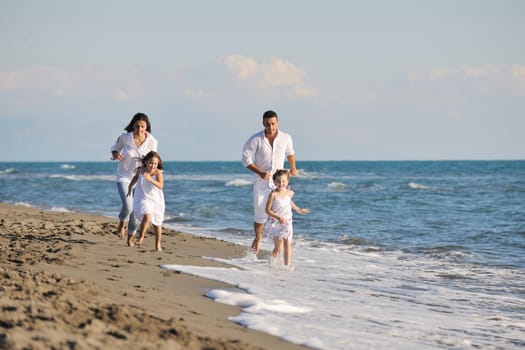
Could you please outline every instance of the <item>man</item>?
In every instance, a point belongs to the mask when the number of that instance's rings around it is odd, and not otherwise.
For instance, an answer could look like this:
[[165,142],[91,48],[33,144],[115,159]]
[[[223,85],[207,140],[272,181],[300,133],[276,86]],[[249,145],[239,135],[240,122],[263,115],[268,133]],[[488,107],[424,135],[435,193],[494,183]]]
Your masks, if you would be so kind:
[[284,168],[285,157],[288,161],[291,175],[296,176],[297,172],[292,139],[290,135],[278,130],[278,115],[273,111],[269,110],[264,113],[263,118],[263,122],[264,130],[260,131],[249,138],[244,145],[242,155],[242,164],[256,175],[253,188],[254,224],[255,238],[251,247],[257,255],[264,225],[267,219],[267,215],[265,211],[266,202],[269,194],[275,186],[271,179],[273,174],[276,170]]

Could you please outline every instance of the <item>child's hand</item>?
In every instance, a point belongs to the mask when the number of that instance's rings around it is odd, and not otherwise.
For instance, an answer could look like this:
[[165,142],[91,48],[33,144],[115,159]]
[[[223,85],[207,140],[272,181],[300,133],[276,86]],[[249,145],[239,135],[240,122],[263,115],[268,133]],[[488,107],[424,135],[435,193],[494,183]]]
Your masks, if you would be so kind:
[[149,182],[152,182],[153,180],[153,179],[150,173],[144,173],[143,177]]
[[284,225],[288,223],[288,220],[282,217],[279,217],[279,223],[282,225]]
[[300,209],[299,213],[302,215],[304,215],[310,212],[310,209],[308,208],[304,208]]

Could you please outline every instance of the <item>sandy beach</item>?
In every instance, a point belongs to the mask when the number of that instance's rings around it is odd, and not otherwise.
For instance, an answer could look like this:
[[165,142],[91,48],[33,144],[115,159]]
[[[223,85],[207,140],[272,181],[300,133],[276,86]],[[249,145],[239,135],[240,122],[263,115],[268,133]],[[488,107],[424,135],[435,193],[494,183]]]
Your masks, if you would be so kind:
[[146,238],[143,246],[130,248],[116,236],[116,219],[82,213],[54,212],[0,203],[0,349],[7,349],[220,349],[305,349],[269,335],[247,329],[227,319],[240,313],[239,308],[216,303],[203,295],[211,288],[233,288],[228,285],[159,268],[164,264],[221,265],[204,257],[226,258],[243,255],[246,248],[232,243],[200,237],[165,229],[163,237],[163,252],[154,252],[154,236],[150,233]]

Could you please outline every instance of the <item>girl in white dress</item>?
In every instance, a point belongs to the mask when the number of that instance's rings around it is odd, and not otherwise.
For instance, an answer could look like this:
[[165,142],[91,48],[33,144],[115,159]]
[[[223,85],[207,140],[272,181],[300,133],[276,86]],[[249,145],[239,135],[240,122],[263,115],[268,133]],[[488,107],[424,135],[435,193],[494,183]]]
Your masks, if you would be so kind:
[[286,170],[277,170],[273,176],[273,179],[276,189],[270,193],[266,205],[266,212],[269,217],[264,228],[264,233],[269,236],[274,240],[274,248],[271,255],[274,259],[278,257],[284,244],[284,263],[287,268],[290,267],[291,255],[291,244],[293,235],[292,214],[292,209],[303,215],[311,211],[306,208],[300,209],[292,200],[294,192],[288,188],[290,177],[290,173]]
[[154,228],[156,240],[155,247],[157,251],[161,251],[162,224],[164,219],[165,204],[163,192],[163,184],[164,186],[162,160],[157,152],[151,151],[142,159],[142,166],[137,169],[128,189],[128,196],[133,192],[133,208],[136,219],[141,222],[140,227],[140,236],[134,244],[132,235],[128,235],[127,246],[142,245],[147,230],[151,222]]

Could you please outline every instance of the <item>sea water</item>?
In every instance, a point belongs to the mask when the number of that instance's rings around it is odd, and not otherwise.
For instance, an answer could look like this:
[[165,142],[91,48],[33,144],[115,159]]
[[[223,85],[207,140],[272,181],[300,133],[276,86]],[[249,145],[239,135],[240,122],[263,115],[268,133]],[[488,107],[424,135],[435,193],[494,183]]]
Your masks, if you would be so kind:
[[[162,267],[230,283],[237,288],[225,290],[210,290],[207,296],[219,302],[242,306],[242,313],[233,317],[231,321],[317,349],[519,349],[525,345],[525,161],[436,161],[350,162],[299,162],[299,176],[292,178],[290,186],[296,193],[294,200],[301,207],[311,208],[311,213],[304,216],[295,214],[292,269],[270,265],[266,254],[226,260],[232,267],[226,268],[168,265]],[[198,235],[211,236],[249,246],[253,238],[251,186],[254,177],[238,162],[165,162],[166,226]],[[54,210],[91,212],[116,218],[120,204],[115,183],[115,162],[71,162],[67,163],[0,163],[0,201]],[[262,244],[262,249],[271,251],[273,244],[267,237]]]

